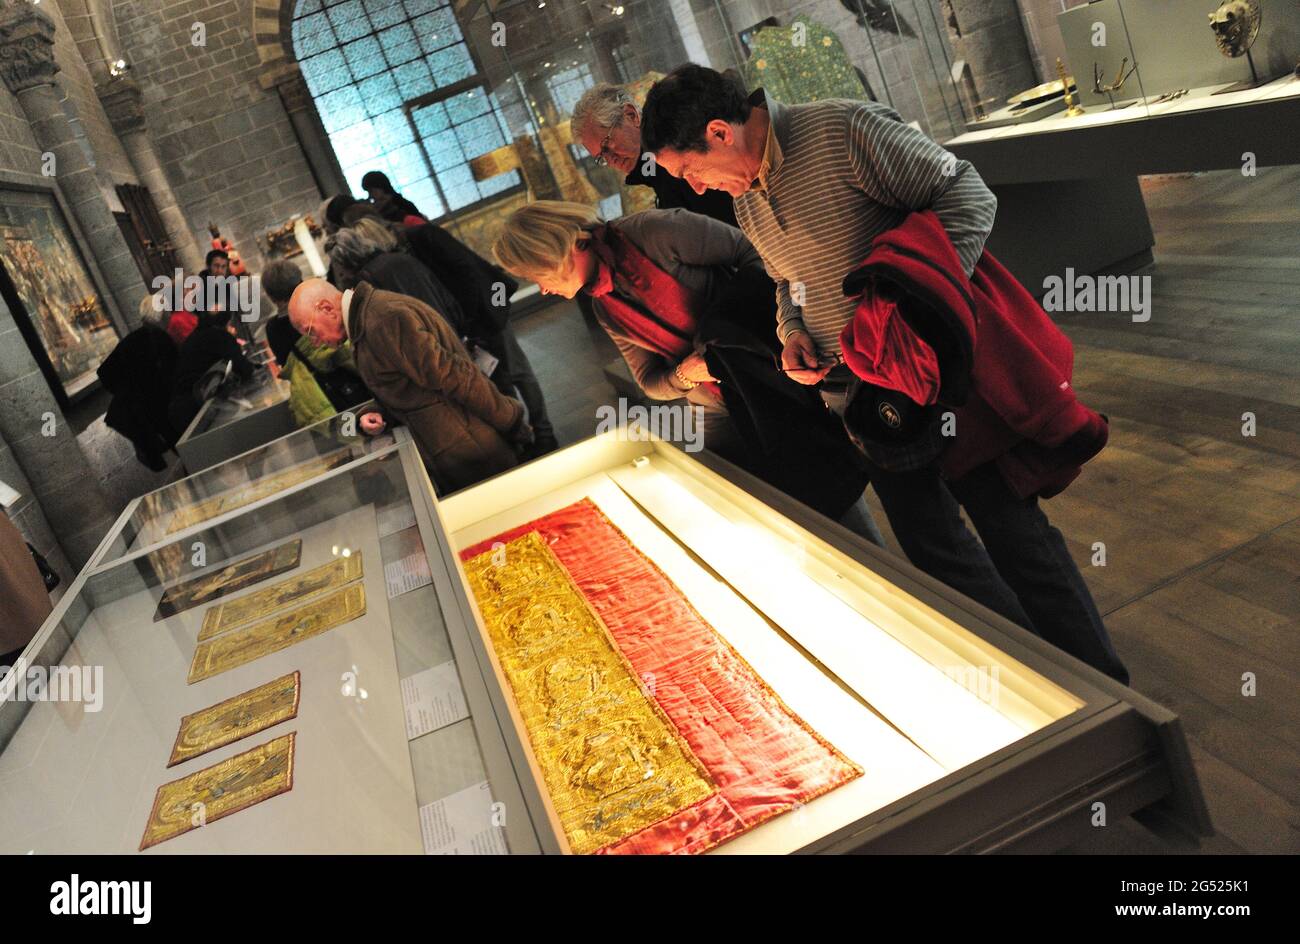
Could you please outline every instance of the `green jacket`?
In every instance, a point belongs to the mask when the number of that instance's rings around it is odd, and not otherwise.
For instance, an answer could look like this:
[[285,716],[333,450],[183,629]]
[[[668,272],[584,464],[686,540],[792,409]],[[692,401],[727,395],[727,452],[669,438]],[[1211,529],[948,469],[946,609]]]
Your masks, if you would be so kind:
[[311,368],[323,373],[342,368],[357,372],[355,359],[350,342],[346,341],[338,348],[318,344],[304,335],[298,339],[280,376],[291,384],[289,407],[294,421],[300,428],[313,424],[336,414],[336,409],[318,383]]

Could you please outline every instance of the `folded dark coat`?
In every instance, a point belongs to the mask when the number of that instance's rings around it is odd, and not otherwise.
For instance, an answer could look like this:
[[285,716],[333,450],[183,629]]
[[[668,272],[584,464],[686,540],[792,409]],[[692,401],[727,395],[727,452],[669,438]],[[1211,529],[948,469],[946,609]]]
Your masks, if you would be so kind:
[[950,406],[955,414],[955,436],[940,460],[944,475],[953,480],[993,460],[1009,485],[1020,497],[1054,495],[1064,489],[1108,440],[1106,419],[1079,402],[1072,384],[1073,349],[1070,341],[1023,286],[986,250],[969,279],[942,224],[932,210],[911,213],[903,223],[877,237],[861,267],[845,279],[845,294],[862,293],[856,312],[840,337],[846,363],[862,381],[904,392],[917,404]]

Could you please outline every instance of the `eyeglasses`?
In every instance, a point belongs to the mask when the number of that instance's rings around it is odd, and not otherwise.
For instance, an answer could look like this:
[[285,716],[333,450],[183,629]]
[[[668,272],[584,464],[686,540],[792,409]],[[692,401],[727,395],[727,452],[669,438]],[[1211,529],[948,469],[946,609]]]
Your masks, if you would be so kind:
[[601,166],[607,166],[609,162],[609,156],[608,147],[616,128],[611,128],[602,141],[600,146],[599,151],[595,157],[595,162]]

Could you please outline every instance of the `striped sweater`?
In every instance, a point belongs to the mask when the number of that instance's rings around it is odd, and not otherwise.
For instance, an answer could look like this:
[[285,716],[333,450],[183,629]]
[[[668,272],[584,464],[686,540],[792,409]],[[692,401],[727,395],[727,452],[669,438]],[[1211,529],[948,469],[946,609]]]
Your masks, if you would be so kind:
[[873,238],[901,223],[912,210],[933,209],[941,221],[969,275],[973,270],[995,219],[996,200],[973,167],[904,122],[894,110],[880,104],[846,100],[826,100],[810,104],[780,105],[759,91],[753,101],[767,106],[771,124],[768,147],[755,187],[735,200],[737,220],[778,286],[778,334],[783,342],[794,329],[805,328],[821,353],[840,353],[839,335],[854,313],[856,302],[842,293],[841,280],[864,260]]

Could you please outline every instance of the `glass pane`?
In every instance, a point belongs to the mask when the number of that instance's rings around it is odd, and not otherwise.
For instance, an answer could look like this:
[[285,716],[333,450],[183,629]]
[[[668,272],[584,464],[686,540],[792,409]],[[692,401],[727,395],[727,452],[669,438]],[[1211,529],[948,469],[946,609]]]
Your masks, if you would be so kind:
[[409,16],[416,17],[447,6],[446,0],[402,0],[402,5]]
[[418,132],[423,138],[430,138],[451,126],[444,103],[436,103],[415,110],[413,114]]
[[329,8],[327,14],[336,34],[339,43],[345,43],[372,32],[359,0],[345,0],[345,2]]
[[383,153],[371,121],[365,120],[337,133],[332,135],[333,145],[343,153],[347,154],[351,162],[366,161],[378,157]]
[[406,15],[401,5],[393,0],[364,0],[364,6],[373,29],[381,29],[403,21]]
[[425,52],[434,52],[460,40],[461,34],[451,10],[445,9],[420,17],[413,21],[415,32]]
[[357,83],[357,87],[369,114],[376,115],[389,111],[400,106],[402,99],[391,75],[386,72]]
[[490,106],[489,100],[480,90],[471,90],[445,100],[446,109],[452,123],[459,124],[486,113]]
[[335,132],[363,120],[366,116],[363,104],[355,86],[347,86],[320,97],[315,101],[327,132],[333,137]]
[[495,116],[487,115],[456,126],[457,133],[463,149],[468,157],[474,157],[492,150],[505,143]]
[[300,68],[311,92],[318,99],[326,93],[350,83],[351,77],[342,53],[337,49],[333,49],[300,62]]
[[422,53],[414,32],[409,24],[402,24],[386,30],[379,34],[380,41],[389,64],[395,66],[418,58]]
[[385,113],[373,119],[373,124],[381,144],[385,150],[395,150],[413,141],[413,135],[404,111],[399,108]]
[[432,76],[426,63],[421,59],[395,68],[392,72],[404,100],[414,99],[433,91],[435,87]]
[[344,46],[343,50],[354,78],[359,80],[387,70],[387,64],[383,57],[381,48],[377,40],[373,37],[368,37]]
[[[433,836],[422,836],[420,809],[493,780],[479,746],[479,733],[498,728],[490,715],[425,726],[416,737],[408,727],[401,681],[435,670],[470,680],[478,669],[457,667],[445,615],[456,621],[452,606],[428,577],[396,587],[384,579],[388,569],[418,564],[426,575],[445,569],[424,496],[407,485],[424,478],[412,443],[357,458],[348,455],[350,447],[320,436],[321,456],[302,448],[299,459],[328,467],[311,478],[271,491],[260,504],[177,532],[130,558],[111,562],[80,580],[29,655],[23,678],[53,677],[55,697],[0,700],[0,781],[5,784],[0,853],[127,853],[156,843],[163,853],[421,853]],[[220,763],[248,776],[250,803],[233,804],[217,789],[202,793],[209,824],[150,813],[160,786],[210,771]],[[231,460],[230,481],[251,480],[263,455]],[[161,523],[193,509],[179,489],[176,506]],[[227,700],[251,692],[262,695],[236,712]],[[263,751],[285,760],[252,770]],[[213,737],[191,738],[197,720],[205,731],[225,730]],[[206,560],[195,561],[194,544],[206,548]],[[342,810],[348,815],[320,817],[320,810]],[[75,675],[76,691],[58,680]],[[484,703],[469,689],[468,704]],[[504,834],[493,845],[507,852]]]
[[442,168],[465,162],[465,156],[462,151],[458,138],[454,130],[448,130],[438,134],[423,138],[424,146],[435,169],[441,177]]
[[[408,185],[427,177],[428,170],[418,145],[413,143],[390,152],[387,156],[388,161],[393,170],[391,178],[395,186],[404,191]],[[420,203],[407,195],[419,208]]]
[[444,87],[469,76],[473,71],[473,64],[466,47],[461,43],[427,55],[426,59],[439,87]]
[[411,201],[427,216],[434,218],[444,215],[447,210],[432,180],[426,177],[407,187],[404,191],[404,196]]
[[337,41],[326,17],[322,12],[293,21],[292,34],[295,50],[300,58],[308,57],[337,45]]

